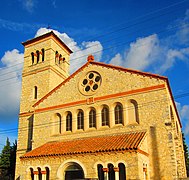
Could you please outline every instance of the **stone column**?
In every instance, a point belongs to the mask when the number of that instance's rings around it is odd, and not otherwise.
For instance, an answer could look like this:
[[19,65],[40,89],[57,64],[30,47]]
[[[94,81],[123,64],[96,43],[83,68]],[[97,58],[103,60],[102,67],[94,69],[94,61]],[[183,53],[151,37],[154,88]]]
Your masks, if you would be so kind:
[[126,105],[123,105],[123,124],[125,127],[128,123],[127,116],[127,109]]
[[46,180],[46,171],[44,170],[45,171],[41,171],[42,176],[42,180]]
[[75,132],[76,132],[77,128],[77,113],[73,113],[72,116],[72,131]]
[[38,179],[39,172],[37,171],[33,171],[34,176],[34,180],[39,180],[39,177]]
[[100,128],[102,124],[101,115],[101,110],[99,107],[96,111],[96,125],[97,129],[101,129]]
[[61,134],[65,132],[66,132],[66,116],[61,114]]
[[86,131],[89,127],[89,111],[86,111],[84,115],[84,131]]
[[114,126],[115,124],[115,118],[114,111],[114,107],[110,107],[109,110],[109,119],[110,123],[109,121],[110,128]]
[[114,168],[115,176],[115,180],[119,180],[119,167],[114,167],[113,170]]
[[102,169],[104,173],[104,180],[108,180],[108,173],[109,169],[108,168],[104,168]]

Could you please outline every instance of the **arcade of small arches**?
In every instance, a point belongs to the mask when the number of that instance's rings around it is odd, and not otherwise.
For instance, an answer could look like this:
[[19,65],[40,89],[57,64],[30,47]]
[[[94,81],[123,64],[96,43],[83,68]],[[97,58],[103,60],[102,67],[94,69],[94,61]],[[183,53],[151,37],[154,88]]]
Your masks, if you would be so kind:
[[123,104],[119,102],[113,104],[109,106],[105,104],[104,104],[97,108],[91,107],[87,110],[78,109],[74,111],[67,111],[61,114],[59,113],[55,113],[52,118],[52,134],[60,134],[66,132],[74,132],[78,130],[99,129],[102,127],[110,127],[110,128],[116,125],[120,125],[124,126],[132,124],[139,124],[139,118],[138,105],[137,101],[131,99],[126,103],[128,104],[123,106]]
[[27,177],[28,175],[27,179],[32,180],[50,180],[50,168],[46,166],[46,167],[43,168],[39,167],[35,168],[35,169],[32,167],[29,168],[27,172]]
[[65,61],[65,57],[61,56],[63,55],[58,53],[60,52],[56,51],[55,54],[55,62],[56,64],[60,64]]
[[[45,58],[45,50],[43,47],[43,49],[35,51],[36,52],[31,52],[31,61],[32,59],[31,64],[32,65],[33,65],[37,64],[41,62],[44,62]],[[55,54],[55,63],[60,65],[61,64],[65,61],[65,57],[61,56],[63,55],[58,53],[60,52],[56,51]]]
[[31,54],[32,64],[31,62],[32,65],[37,64],[41,62],[44,62],[45,56],[45,50],[43,49],[40,50],[42,51],[37,50],[36,52],[32,52]]
[[[107,163],[95,163],[94,167],[96,174],[95,179],[94,177],[91,179],[106,180],[126,180],[126,163],[121,161],[117,163],[111,163],[113,162]],[[89,179],[91,178],[86,178],[87,174],[86,169],[83,165],[79,165],[82,163],[70,161],[66,162],[68,163],[63,163],[58,169],[57,174],[57,178],[60,179],[70,180],[75,179]],[[45,168],[38,167],[36,168],[30,167],[27,172],[27,174],[28,180],[50,180],[51,178],[51,171],[49,167],[43,167]]]

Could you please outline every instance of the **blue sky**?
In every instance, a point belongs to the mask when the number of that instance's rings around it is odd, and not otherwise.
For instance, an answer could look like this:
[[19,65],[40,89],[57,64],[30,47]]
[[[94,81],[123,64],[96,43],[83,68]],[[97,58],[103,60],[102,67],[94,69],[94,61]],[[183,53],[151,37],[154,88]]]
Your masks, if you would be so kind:
[[7,136],[13,141],[17,138],[18,117],[21,82],[21,76],[24,48],[20,43],[54,29],[55,32],[74,52],[71,57],[71,74],[76,69],[86,62],[86,58],[88,54],[94,54],[96,61],[104,62],[167,76],[169,79],[182,122],[187,143],[189,144],[189,77],[189,0],[141,0],[97,0],[93,1],[85,0],[75,0],[71,1],[59,0],[8,0],[0,8],[0,108],[0,149],[2,148]]

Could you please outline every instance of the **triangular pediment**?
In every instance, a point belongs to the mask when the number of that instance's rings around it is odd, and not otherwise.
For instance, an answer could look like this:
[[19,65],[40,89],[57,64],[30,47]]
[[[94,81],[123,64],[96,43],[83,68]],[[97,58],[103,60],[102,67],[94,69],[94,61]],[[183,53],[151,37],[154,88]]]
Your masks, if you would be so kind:
[[[158,87],[161,88],[165,86],[167,79],[166,77],[161,76],[149,73],[146,73],[125,68],[92,61],[93,62],[88,62],[80,68],[74,73],[65,80],[33,105],[33,107],[42,108],[50,106],[55,106],[63,104],[71,103],[77,101],[88,101],[88,99],[106,96],[125,94],[133,92],[148,90]],[[53,100],[56,99],[56,101]]]

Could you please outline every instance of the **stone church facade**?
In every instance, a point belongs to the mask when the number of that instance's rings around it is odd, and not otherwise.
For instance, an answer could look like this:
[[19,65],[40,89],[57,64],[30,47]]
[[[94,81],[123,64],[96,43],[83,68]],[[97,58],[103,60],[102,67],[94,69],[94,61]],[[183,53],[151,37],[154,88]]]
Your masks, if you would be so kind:
[[171,91],[169,83],[166,77],[111,65],[95,61],[92,55],[88,56],[86,63],[70,76],[69,73],[70,61],[69,59],[72,52],[52,31],[43,35],[27,41],[23,43],[25,48],[24,59],[24,64],[22,76],[22,89],[19,120],[18,142],[16,168],[16,175],[15,179],[32,180],[52,180],[93,179],[106,180],[145,179],[143,180],[157,179],[172,180],[186,177],[186,172],[182,139],[181,124]]

